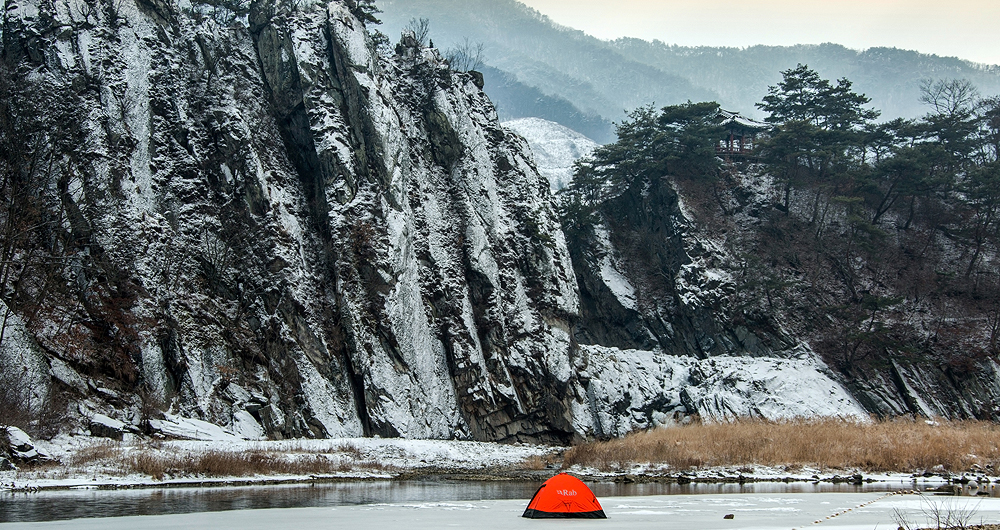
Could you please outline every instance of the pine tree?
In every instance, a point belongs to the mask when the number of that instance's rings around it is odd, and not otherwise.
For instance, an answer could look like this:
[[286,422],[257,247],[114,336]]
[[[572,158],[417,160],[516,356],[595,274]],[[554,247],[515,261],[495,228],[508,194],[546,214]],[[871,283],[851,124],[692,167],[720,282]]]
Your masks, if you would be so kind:
[[359,19],[364,23],[381,24],[381,20],[376,15],[382,12],[376,5],[375,0],[347,0],[347,5],[353,15]]
[[770,123],[780,124],[796,121],[807,121],[822,129],[845,131],[855,130],[878,118],[880,114],[877,110],[865,108],[871,101],[866,95],[854,93],[852,82],[845,78],[840,79],[835,86],[828,80],[822,79],[818,73],[806,65],[800,64],[795,68],[781,72],[784,79],[777,85],[769,87],[769,94],[756,106],[770,114],[766,120]]

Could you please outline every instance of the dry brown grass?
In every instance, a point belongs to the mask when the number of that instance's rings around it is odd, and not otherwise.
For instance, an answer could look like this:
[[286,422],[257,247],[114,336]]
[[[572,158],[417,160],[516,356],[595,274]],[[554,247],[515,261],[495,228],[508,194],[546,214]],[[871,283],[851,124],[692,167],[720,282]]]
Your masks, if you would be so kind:
[[323,475],[356,471],[394,472],[392,466],[366,459],[361,451],[353,445],[345,445],[309,452],[301,450],[279,451],[256,449],[241,451],[223,451],[219,450],[200,452],[181,451],[158,444],[147,444],[128,446],[114,442],[101,442],[83,447],[66,459],[66,472],[82,471],[115,475],[139,474],[161,480],[168,476],[173,478],[194,477],[240,477],[282,475]]
[[832,419],[777,422],[747,420],[718,424],[700,424],[636,433],[617,440],[584,444],[571,449],[565,454],[564,467],[580,464],[605,470],[624,469],[635,463],[667,464],[677,471],[703,467],[760,465],[767,466],[812,466],[829,469],[860,470],[868,472],[918,472],[941,466],[948,471],[965,471],[975,464],[1000,470],[1000,426],[985,422],[939,422],[934,426],[922,421],[898,420],[865,424]]
[[529,470],[542,470],[546,468],[546,463],[544,459],[538,456],[532,456],[525,460],[522,464],[522,468]]
[[538,456],[532,456],[526,459],[522,462],[520,468],[528,470],[543,470],[553,466],[558,467],[557,456],[549,453],[548,455]]
[[320,446],[309,444],[293,443],[280,446],[279,452],[290,454],[336,454],[358,460],[364,459],[364,454],[357,446],[351,443],[343,443],[333,446]]
[[121,459],[121,448],[120,444],[109,442],[104,442],[84,447],[72,455],[69,459],[70,466],[80,467],[96,463],[105,463],[111,461],[115,461]]
[[142,474],[161,481],[165,476],[182,477],[194,476],[213,477],[245,477],[259,475],[322,475],[354,471],[392,471],[391,467],[380,463],[326,455],[291,455],[262,451],[233,452],[219,451],[208,451],[203,453],[185,454],[161,454],[141,452],[121,458],[121,466],[124,471]]
[[123,458],[121,463],[124,470],[138,473],[162,480],[165,476],[180,477],[198,476],[203,477],[247,477],[257,475],[324,475],[354,471],[393,471],[393,467],[377,462],[356,459],[351,455],[291,455],[266,451],[229,452],[225,451],[208,451],[203,453],[183,454],[162,454],[140,452]]

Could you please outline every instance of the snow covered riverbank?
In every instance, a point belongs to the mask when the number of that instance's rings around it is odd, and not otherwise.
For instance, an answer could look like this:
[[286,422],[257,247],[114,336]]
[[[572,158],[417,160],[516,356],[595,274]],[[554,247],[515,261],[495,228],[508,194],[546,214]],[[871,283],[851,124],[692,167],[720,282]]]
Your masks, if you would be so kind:
[[[52,442],[38,442],[39,448],[56,460],[49,464],[22,467],[19,471],[0,472],[0,491],[29,492],[55,490],[254,486],[382,480],[396,481],[439,477],[481,481],[541,481],[560,470],[564,448],[535,445],[509,445],[476,442],[354,438],[329,440],[249,441],[150,441],[116,442],[85,437],[64,437]],[[709,467],[693,470],[683,470],[638,463],[613,472],[574,465],[567,470],[592,482],[615,483],[715,484],[775,483],[828,484],[879,484],[878,488],[930,490],[960,488],[960,494],[993,493],[1000,481],[974,476],[915,476],[907,473],[863,474],[850,470],[833,470],[807,467],[791,468],[769,466]]]
[[[699,437],[697,433],[718,428],[710,425],[660,429],[618,441],[570,448],[546,445],[489,443],[465,441],[358,438],[257,441],[240,440],[219,430],[214,437],[206,426],[203,440],[163,440],[127,434],[119,441],[89,436],[61,436],[51,441],[33,441],[24,434],[18,454],[40,455],[33,460],[20,460],[19,467],[0,472],[0,491],[32,492],[47,490],[252,486],[362,481],[448,480],[541,482],[559,471],[567,471],[593,483],[644,484],[727,484],[770,483],[830,485],[873,485],[873,490],[909,490],[1000,497],[1000,477],[993,459],[968,455],[965,459],[914,472],[910,467],[881,467],[894,473],[870,473],[854,468],[856,459],[826,460],[826,466],[809,463],[824,461],[820,456],[802,453],[797,461],[769,457],[767,452],[748,453],[737,459],[719,457],[727,452],[724,437],[717,434]],[[781,439],[786,449],[795,445],[793,435],[780,429],[815,427],[819,424],[744,424],[742,428],[764,428],[764,432],[746,431],[728,442],[746,446],[746,440]],[[692,443],[700,452],[711,445],[718,454],[698,453],[700,458],[666,458],[648,451],[650,443],[658,447],[666,442],[674,453]],[[847,425],[838,425],[842,444],[861,443],[843,435]],[[808,434],[799,445],[835,436]],[[635,451],[636,436],[645,440],[645,451]],[[919,424],[936,435],[946,428]],[[742,426],[735,423],[724,429],[729,434]],[[938,451],[923,460],[937,462]],[[625,449],[613,449],[632,439]],[[856,427],[862,429],[879,428],[865,424]],[[901,457],[905,451],[889,448]],[[889,437],[907,438],[898,432]],[[590,450],[590,458],[580,456]]]
[[214,486],[295,483],[338,480],[392,479],[417,473],[460,473],[467,474],[544,467],[544,460],[561,449],[539,445],[510,445],[474,442],[366,438],[272,441],[147,441],[117,442],[86,437],[62,437],[50,442],[38,442],[38,447],[55,459],[55,463],[23,468],[18,471],[0,472],[0,490],[31,491],[49,489],[93,488],[106,489],[141,487]]

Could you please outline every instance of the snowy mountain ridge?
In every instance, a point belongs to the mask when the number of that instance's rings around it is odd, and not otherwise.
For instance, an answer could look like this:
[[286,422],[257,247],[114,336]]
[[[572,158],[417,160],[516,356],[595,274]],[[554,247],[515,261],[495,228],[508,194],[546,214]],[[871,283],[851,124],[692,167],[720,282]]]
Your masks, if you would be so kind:
[[564,188],[572,181],[575,162],[589,155],[599,146],[596,142],[579,133],[557,123],[539,118],[522,118],[502,123],[504,126],[516,132],[527,140],[535,160],[539,173],[547,178],[553,191]]

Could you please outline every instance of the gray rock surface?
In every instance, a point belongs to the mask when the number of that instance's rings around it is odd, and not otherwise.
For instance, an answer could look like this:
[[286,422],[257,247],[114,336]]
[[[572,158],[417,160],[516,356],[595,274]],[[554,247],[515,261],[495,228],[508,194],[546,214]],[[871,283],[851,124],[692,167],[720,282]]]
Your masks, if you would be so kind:
[[108,438],[113,440],[122,441],[126,433],[132,430],[124,423],[100,414],[95,414],[90,420],[88,426],[91,436],[104,438]]
[[631,349],[661,349],[673,354],[702,358],[726,354],[766,356],[795,348],[797,341],[771,328],[773,324],[765,322],[734,326],[722,309],[732,287],[726,279],[727,272],[718,269],[723,254],[700,235],[682,211],[680,197],[668,179],[660,179],[643,189],[629,189],[603,206],[601,213],[604,224],[571,245],[581,292],[581,315],[576,331],[579,342]]

